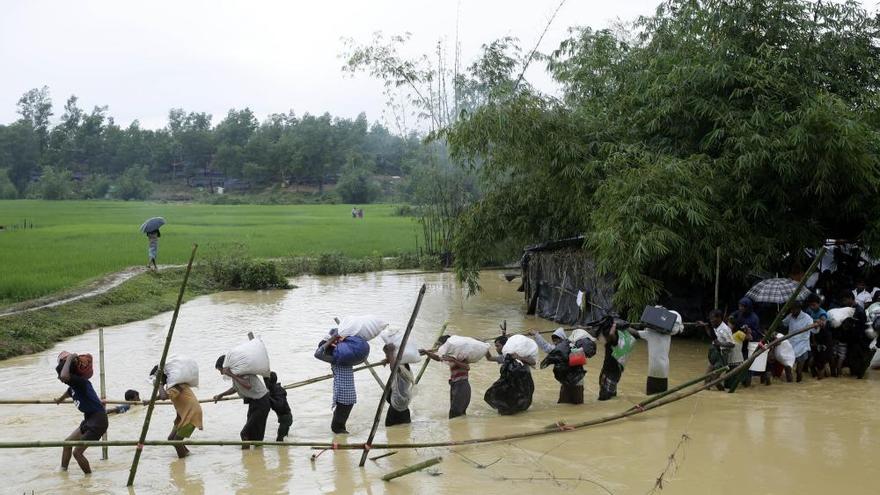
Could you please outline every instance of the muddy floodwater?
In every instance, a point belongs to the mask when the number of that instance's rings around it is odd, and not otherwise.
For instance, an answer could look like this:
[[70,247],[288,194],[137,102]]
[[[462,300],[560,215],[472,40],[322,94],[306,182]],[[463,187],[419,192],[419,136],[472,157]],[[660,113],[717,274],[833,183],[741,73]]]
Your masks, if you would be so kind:
[[[756,386],[735,393],[706,392],[632,418],[584,430],[536,437],[520,441],[462,447],[405,450],[357,468],[360,452],[327,452],[311,463],[309,449],[269,447],[247,451],[234,447],[195,446],[190,457],[179,461],[171,447],[145,447],[133,492],[203,494],[237,493],[504,494],[569,493],[648,494],[685,434],[688,439],[674,457],[677,468],[666,473],[663,494],[880,494],[880,380],[876,371],[863,380],[834,379]],[[484,272],[481,295],[469,299],[451,275],[381,273],[340,277],[303,277],[294,280],[297,290],[223,293],[197,298],[182,307],[170,352],[196,358],[201,372],[198,396],[206,399],[230,386],[212,369],[217,356],[245,340],[248,330],[262,336],[268,347],[273,368],[284,384],[327,373],[330,367],[312,357],[316,343],[326,332],[334,316],[372,312],[403,328],[422,282],[429,286],[412,338],[427,347],[445,320],[451,333],[480,337],[494,336],[504,318],[512,331],[527,327],[552,328],[552,323],[525,317],[517,281],[506,283],[501,272]],[[485,390],[498,376],[498,364],[484,362],[471,367],[473,397],[467,416],[448,421],[448,367],[432,362],[411,403],[413,425],[380,428],[375,442],[422,442],[483,437],[542,428],[561,419],[573,423],[618,412],[643,399],[647,358],[644,343],[639,343],[624,373],[617,400],[596,402],[600,357],[589,361],[584,406],[556,405],[558,386],[549,370],[533,370],[536,388],[532,409],[519,415],[500,417],[481,400]],[[111,447],[109,460],[101,460],[99,447],[87,451],[94,473],[86,478],[72,461],[69,472],[60,472],[60,449],[0,450],[1,493],[123,493],[134,447]],[[119,399],[131,387],[149,397],[148,371],[159,359],[171,314],[163,314],[151,319],[105,329],[108,398]],[[66,341],[45,352],[0,362],[0,398],[53,398],[65,391],[52,370],[60,350],[98,354],[98,334],[92,331]],[[71,405],[0,406],[0,441],[63,440],[78,424],[82,415]],[[295,421],[288,441],[330,441],[330,380],[289,391]],[[247,407],[237,400],[203,405],[205,429],[194,434],[196,440],[237,440]],[[365,370],[356,374],[358,400],[348,424],[350,442],[366,440],[381,390]],[[706,367],[706,344],[676,339],[672,343],[670,385],[701,375]],[[126,414],[110,417],[110,440],[136,440],[146,411],[138,406]],[[442,464],[388,483],[380,479],[383,474],[435,456],[443,456]],[[156,406],[148,437],[165,439],[175,416],[171,406]],[[274,438],[275,416],[270,414],[266,438]],[[381,360],[379,338],[373,345],[372,359]],[[97,368],[92,382],[98,389]]]

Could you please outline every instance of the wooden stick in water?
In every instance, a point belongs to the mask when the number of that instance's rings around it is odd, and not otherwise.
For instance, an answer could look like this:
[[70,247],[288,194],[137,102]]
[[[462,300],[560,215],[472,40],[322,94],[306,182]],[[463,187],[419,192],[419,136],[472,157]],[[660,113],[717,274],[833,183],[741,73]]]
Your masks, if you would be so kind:
[[[104,347],[103,328],[98,328],[99,344],[99,360],[100,372],[99,376],[100,386],[100,392],[102,401],[106,399],[105,372]],[[108,446],[102,446],[102,460],[108,460]],[[101,439],[107,442],[108,438],[106,430]]]
[[[427,367],[431,360],[430,358],[426,357],[417,375],[415,380],[415,384],[418,384],[424,374]],[[444,335],[448,326],[448,322],[444,322],[437,336],[431,344],[431,347],[433,347],[438,339]]]
[[387,474],[382,477],[382,481],[389,481],[402,476],[416,472],[437,464],[442,461],[442,457],[436,457],[426,461],[406,467],[396,471]]
[[[176,303],[169,329],[167,333],[163,350],[158,367],[161,373],[164,368],[169,350],[180,308],[194,259],[198,246],[197,244],[193,244],[191,255],[185,272]],[[153,388],[151,396],[144,421],[137,448],[135,452],[126,486],[131,487],[135,478],[143,444],[146,439],[152,414],[158,394],[160,380],[156,379],[153,384]]]
[[398,348],[396,357],[378,405],[370,433],[366,442],[363,447],[362,455],[359,463],[359,467],[364,467],[370,447],[374,439],[383,410],[391,390],[391,386],[398,373],[399,365],[415,322],[417,316],[426,291],[426,285],[422,284],[414,308],[403,336]]
[[379,455],[368,458],[373,461],[394,455],[398,453],[398,451],[392,451]]

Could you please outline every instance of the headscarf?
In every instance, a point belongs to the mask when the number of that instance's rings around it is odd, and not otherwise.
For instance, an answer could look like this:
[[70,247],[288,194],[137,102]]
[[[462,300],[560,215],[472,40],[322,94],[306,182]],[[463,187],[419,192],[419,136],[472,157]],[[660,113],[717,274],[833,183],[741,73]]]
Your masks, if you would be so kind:
[[562,340],[567,340],[568,338],[566,335],[565,330],[561,327],[559,327],[551,334],[561,339]]

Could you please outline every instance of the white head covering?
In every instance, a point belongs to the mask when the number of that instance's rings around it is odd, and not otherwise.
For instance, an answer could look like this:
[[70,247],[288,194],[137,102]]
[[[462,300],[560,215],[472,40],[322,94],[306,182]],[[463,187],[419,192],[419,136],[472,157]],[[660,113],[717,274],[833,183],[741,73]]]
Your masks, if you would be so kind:
[[578,342],[578,341],[586,338],[596,342],[596,339],[585,330],[580,328],[576,328],[578,329],[573,330],[570,336],[570,341],[573,342]]
[[559,327],[551,334],[563,340],[567,340],[567,337],[565,331],[562,327]]

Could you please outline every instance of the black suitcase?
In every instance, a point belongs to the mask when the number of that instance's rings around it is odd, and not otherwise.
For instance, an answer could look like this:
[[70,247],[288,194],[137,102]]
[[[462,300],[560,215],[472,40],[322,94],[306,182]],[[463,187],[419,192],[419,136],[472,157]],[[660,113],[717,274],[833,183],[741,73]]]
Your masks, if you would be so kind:
[[671,334],[677,319],[676,314],[663,308],[658,308],[651,306],[646,306],[644,309],[640,319],[642,323],[654,330],[666,334]]

